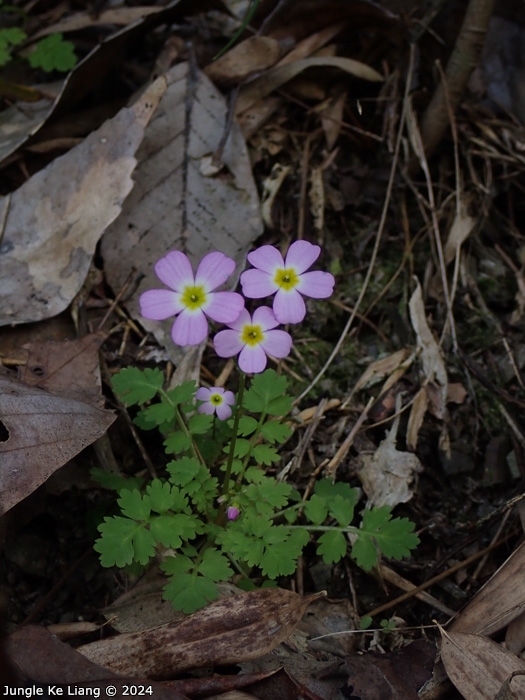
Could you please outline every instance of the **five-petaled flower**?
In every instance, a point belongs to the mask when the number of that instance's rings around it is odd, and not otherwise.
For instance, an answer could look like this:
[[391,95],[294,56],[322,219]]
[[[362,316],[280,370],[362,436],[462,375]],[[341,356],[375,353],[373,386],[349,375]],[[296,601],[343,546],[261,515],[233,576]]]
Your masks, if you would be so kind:
[[220,420],[227,420],[232,414],[231,406],[235,403],[235,397],[233,393],[220,387],[210,388],[200,387],[196,393],[196,399],[204,402],[199,407],[197,411],[210,415],[215,412]]
[[321,251],[320,247],[300,239],[290,246],[284,260],[280,252],[273,246],[265,245],[248,254],[248,260],[255,268],[243,272],[240,278],[244,295],[249,298],[262,298],[275,294],[273,309],[276,319],[281,323],[298,323],[304,319],[306,310],[302,295],[314,298],[326,298],[331,296],[335,281],[332,274],[322,271],[305,272],[317,259]]
[[247,373],[260,373],[266,368],[268,354],[276,358],[283,358],[289,354],[292,344],[292,337],[284,330],[273,330],[279,323],[269,307],[264,306],[256,309],[251,317],[245,308],[233,323],[228,323],[229,328],[221,331],[214,337],[214,346],[217,353],[220,357],[230,357],[239,354],[238,362],[241,370]]
[[232,521],[237,519],[240,513],[240,509],[235,506],[229,506],[227,509],[227,516],[228,520]]
[[155,266],[155,271],[160,280],[171,289],[155,289],[146,291],[140,297],[141,315],[148,319],[155,320],[164,320],[172,316],[176,316],[171,335],[175,344],[183,346],[190,345],[197,345],[206,338],[208,331],[207,316],[220,323],[230,323],[236,320],[244,306],[244,299],[240,294],[225,291],[217,292],[212,291],[225,282],[235,269],[235,261],[220,252],[213,252],[203,257],[194,276],[189,258],[181,251],[172,251],[158,261]]

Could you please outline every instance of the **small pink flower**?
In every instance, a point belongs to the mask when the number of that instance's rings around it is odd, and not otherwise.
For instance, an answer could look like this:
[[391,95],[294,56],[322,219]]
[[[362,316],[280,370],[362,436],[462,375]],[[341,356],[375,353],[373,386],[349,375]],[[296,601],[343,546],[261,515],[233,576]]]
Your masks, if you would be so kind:
[[232,521],[237,519],[240,514],[240,509],[235,506],[229,506],[227,510],[227,516],[228,520]]
[[229,407],[235,404],[235,396],[232,392],[220,387],[210,388],[200,387],[196,393],[196,399],[205,402],[198,407],[198,412],[210,415],[215,412],[220,420],[227,420],[232,414],[232,409]]
[[214,338],[214,347],[219,356],[225,358],[239,354],[238,362],[241,370],[246,373],[259,373],[265,369],[267,362],[267,354],[277,358],[286,357],[290,352],[292,344],[292,338],[287,332],[280,330],[273,330],[279,323],[270,308],[264,306],[256,309],[252,318],[246,309],[242,310],[238,318],[232,323],[228,323],[229,329],[220,331]]
[[142,316],[152,320],[164,320],[172,316],[177,316],[172,328],[172,338],[175,344],[183,346],[200,344],[206,337],[208,332],[207,316],[220,323],[229,323],[235,321],[244,305],[244,300],[241,295],[233,292],[214,292],[214,290],[225,282],[235,269],[235,261],[220,252],[213,252],[203,257],[195,275],[188,257],[180,251],[172,251],[158,261],[155,266],[155,271],[160,280],[171,289],[150,289],[141,295],[139,300]]
[[273,246],[265,245],[248,254],[248,259],[255,269],[244,271],[240,278],[244,295],[248,298],[262,298],[275,294],[273,309],[276,319],[281,323],[297,323],[303,320],[306,314],[306,308],[302,295],[314,298],[326,298],[332,295],[335,282],[333,275],[327,272],[319,271],[305,272],[319,256],[322,248],[300,239],[290,246],[284,261],[280,252]]

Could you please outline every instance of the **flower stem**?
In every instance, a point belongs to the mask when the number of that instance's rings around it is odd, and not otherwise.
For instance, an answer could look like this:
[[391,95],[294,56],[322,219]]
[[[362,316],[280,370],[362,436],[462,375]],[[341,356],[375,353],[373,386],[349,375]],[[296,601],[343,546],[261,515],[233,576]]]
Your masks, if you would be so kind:
[[[229,486],[235,450],[235,446],[237,437],[240,418],[243,412],[242,407],[242,403],[246,380],[246,374],[239,369],[239,386],[232,430],[232,435],[228,457],[221,494],[223,497],[229,490]],[[221,512],[225,506],[225,503],[221,503]]]

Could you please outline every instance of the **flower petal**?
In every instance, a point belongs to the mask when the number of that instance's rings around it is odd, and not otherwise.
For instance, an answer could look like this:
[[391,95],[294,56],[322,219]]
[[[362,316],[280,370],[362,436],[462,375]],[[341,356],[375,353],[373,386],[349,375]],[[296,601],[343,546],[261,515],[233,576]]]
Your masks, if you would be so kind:
[[208,331],[208,323],[204,314],[200,309],[193,312],[189,312],[185,309],[177,317],[173,326],[171,335],[174,343],[181,346],[194,345],[198,345],[206,338]]
[[228,404],[222,403],[216,407],[216,413],[219,420],[226,420],[232,416],[232,410]]
[[267,358],[265,353],[261,346],[262,345],[253,346],[245,345],[239,355],[238,362],[241,370],[246,373],[257,373],[261,372],[265,369],[267,362]]
[[204,256],[199,265],[195,277],[195,284],[204,284],[207,290],[210,291],[225,283],[228,278],[233,272],[235,268],[235,261],[222,253],[215,251]]
[[280,287],[273,281],[273,277],[268,273],[258,269],[251,269],[242,273],[240,279],[244,296],[248,298],[259,299],[274,294]]
[[163,289],[155,289],[144,292],[139,299],[140,309],[141,315],[145,318],[152,320],[164,320],[179,313],[184,307],[179,300],[179,295],[174,291]]
[[276,327],[279,323],[274,314],[271,308],[266,306],[261,306],[256,309],[253,314],[252,318],[252,322],[255,326],[255,324],[260,325],[263,331],[265,331]]
[[308,242],[303,240],[299,240],[294,242],[289,248],[285,260],[284,268],[293,268],[297,274],[300,274],[309,268],[316,261],[320,254],[321,248]]
[[313,271],[302,274],[298,285],[296,289],[306,296],[314,298],[329,298],[333,293],[333,289],[335,284],[335,280],[332,274],[322,271]]
[[223,398],[225,403],[230,406],[235,404],[235,395],[232,391],[226,390],[228,391],[224,391],[224,393]]
[[242,342],[238,331],[226,329],[221,331],[215,335],[213,342],[215,350],[219,356],[224,358],[231,357],[238,354],[242,349],[244,345]]
[[281,289],[277,293],[274,299],[273,305],[273,309],[275,316],[279,322],[283,324],[290,323],[298,323],[302,321],[306,314],[306,307],[301,295],[296,289],[286,291]]
[[206,306],[205,313],[215,321],[222,323],[233,323],[239,316],[244,306],[244,299],[240,294],[233,292],[213,292],[207,295],[210,300],[209,305]]
[[289,355],[292,345],[292,337],[286,331],[278,330],[271,330],[266,333],[264,339],[260,345],[264,352],[276,358],[282,358]]
[[183,253],[179,251],[172,251],[158,261],[155,266],[155,271],[160,280],[172,289],[181,292],[186,284],[194,284],[194,278],[191,264],[187,256]]
[[281,268],[284,267],[284,262],[281,254],[278,249],[270,245],[264,245],[248,254],[247,258],[253,266],[268,273],[273,274],[277,268]]
[[251,317],[248,311],[244,308],[243,308],[235,321],[226,324],[231,328],[237,331],[242,332],[243,327],[247,324],[251,324]]
[[208,415],[212,415],[215,411],[215,406],[214,406],[209,402],[205,402],[198,407],[198,411],[199,413],[203,413]]
[[212,390],[208,388],[204,387],[200,387],[197,391],[195,395],[195,399],[202,401],[208,401],[212,392]]

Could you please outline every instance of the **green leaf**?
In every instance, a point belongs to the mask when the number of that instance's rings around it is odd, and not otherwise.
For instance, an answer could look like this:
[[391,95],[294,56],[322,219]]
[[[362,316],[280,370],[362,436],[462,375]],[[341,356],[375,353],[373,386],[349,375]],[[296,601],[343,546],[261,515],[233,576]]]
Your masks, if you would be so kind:
[[[180,548],[182,541],[179,532],[177,532],[174,526],[173,516],[167,515],[161,515],[151,521],[150,528],[150,532],[156,541],[166,547],[170,547],[176,549]],[[189,516],[181,516],[185,518]]]
[[354,513],[354,507],[349,502],[349,501],[340,495],[338,495],[331,499],[328,504],[330,515],[337,520],[340,527],[347,527],[353,519]]
[[178,454],[189,449],[191,446],[191,439],[187,435],[180,431],[176,431],[169,434],[163,443],[166,453],[171,454]]
[[214,581],[220,581],[227,580],[233,575],[233,571],[230,566],[227,558],[215,548],[210,548],[205,551],[201,562],[198,567],[198,572],[204,576]]
[[167,512],[172,506],[174,502],[174,498],[172,494],[170,484],[159,479],[155,479],[146,487],[146,492],[150,498],[150,502],[151,510],[161,514]]
[[95,543],[94,549],[101,554],[101,566],[109,567],[115,565],[121,567],[128,565],[135,561],[145,565],[155,553],[155,542],[153,536],[144,526],[130,519],[117,516],[106,519],[98,528],[102,535]]
[[210,579],[199,575],[185,573],[172,577],[163,590],[163,598],[171,602],[174,608],[188,614],[195,612],[218,598],[219,593],[216,584]]
[[184,486],[194,479],[198,473],[201,466],[197,459],[192,457],[182,457],[167,464],[166,468],[170,475],[170,481],[174,484],[180,486]]
[[322,556],[325,563],[330,564],[338,562],[346,554],[347,548],[347,542],[343,534],[339,530],[334,530],[323,533],[319,538],[318,541],[317,553]]
[[253,452],[253,456],[257,464],[263,464],[268,466],[279,461],[280,457],[275,448],[269,445],[259,444],[254,447]]
[[27,38],[27,34],[21,29],[17,27],[8,28],[0,29],[0,44],[7,46],[13,46],[17,45],[21,43]]
[[189,402],[193,402],[194,397],[197,390],[197,385],[195,380],[189,380],[177,386],[173,389],[167,392],[167,395],[173,403],[173,404],[178,405]]
[[28,60],[32,68],[41,68],[47,72],[51,72],[55,70],[66,72],[75,67],[77,60],[74,51],[74,44],[68,41],[63,40],[62,34],[58,33],[49,36],[41,40],[37,43],[34,51],[29,55]]
[[144,482],[144,478],[134,477],[127,477],[96,467],[95,467],[90,470],[90,478],[104,488],[111,490],[118,491],[125,489],[132,490],[136,488],[140,490]]
[[188,423],[188,428],[191,434],[195,435],[207,433],[211,428],[213,424],[214,420],[214,416],[201,413],[196,413],[189,418]]
[[156,426],[160,426],[165,423],[172,423],[175,417],[175,408],[164,400],[158,403],[148,406],[141,411],[142,416],[147,423],[152,424]]
[[269,369],[262,373],[255,375],[252,381],[250,389],[244,394],[243,405],[247,410],[257,413],[268,413],[272,415],[282,415],[290,410],[292,405],[292,399],[284,395],[287,387],[287,379],[283,376],[278,376],[274,370]]
[[328,507],[325,499],[320,497],[314,493],[305,504],[304,511],[307,518],[315,525],[319,525],[324,522],[328,514]]
[[413,531],[415,526],[411,521],[405,518],[393,518],[389,506],[384,506],[364,511],[361,526],[357,533],[357,539],[352,548],[352,555],[360,566],[367,571],[377,565],[379,555],[381,552],[388,557],[399,559],[410,554],[411,550],[419,544],[419,538]]
[[273,478],[264,476],[260,483],[250,484],[244,489],[244,494],[253,504],[257,510],[260,510],[261,505],[266,504],[272,506],[272,509],[284,509],[288,504],[289,497],[292,491],[292,487],[288,484],[284,482],[278,482]]
[[292,431],[289,426],[279,421],[270,421],[262,424],[262,434],[267,441],[273,444],[277,443],[282,444],[292,435]]
[[[244,437],[251,435],[258,427],[258,421],[250,416],[243,415],[239,420],[238,434]],[[233,420],[228,422],[233,426]]]
[[283,575],[290,575],[294,573],[297,567],[297,559],[301,554],[304,547],[309,540],[309,534],[306,530],[301,528],[293,530],[289,530],[283,526],[273,526],[265,538],[265,548],[259,564],[263,574],[273,579]]
[[125,405],[129,406],[137,404],[143,404],[153,398],[162,387],[164,380],[164,375],[158,368],[152,369],[148,368],[142,371],[135,367],[129,367],[122,370],[117,374],[112,377],[111,382],[112,387],[115,393]]
[[142,495],[137,489],[130,490],[126,489],[122,489],[119,493],[119,498],[117,502],[125,516],[134,520],[147,520],[151,511],[150,497],[146,495]]
[[353,508],[356,505],[359,499],[359,493],[358,489],[352,487],[348,484],[344,482],[338,482],[334,483],[331,479],[325,478],[317,481],[314,487],[314,493],[323,498],[329,501],[337,496],[340,496],[350,502]]
[[[249,440],[242,438],[237,438],[234,449],[234,456],[240,458],[244,457],[250,452],[251,448],[251,444]],[[224,452],[229,453],[230,445],[227,445],[224,450]]]

